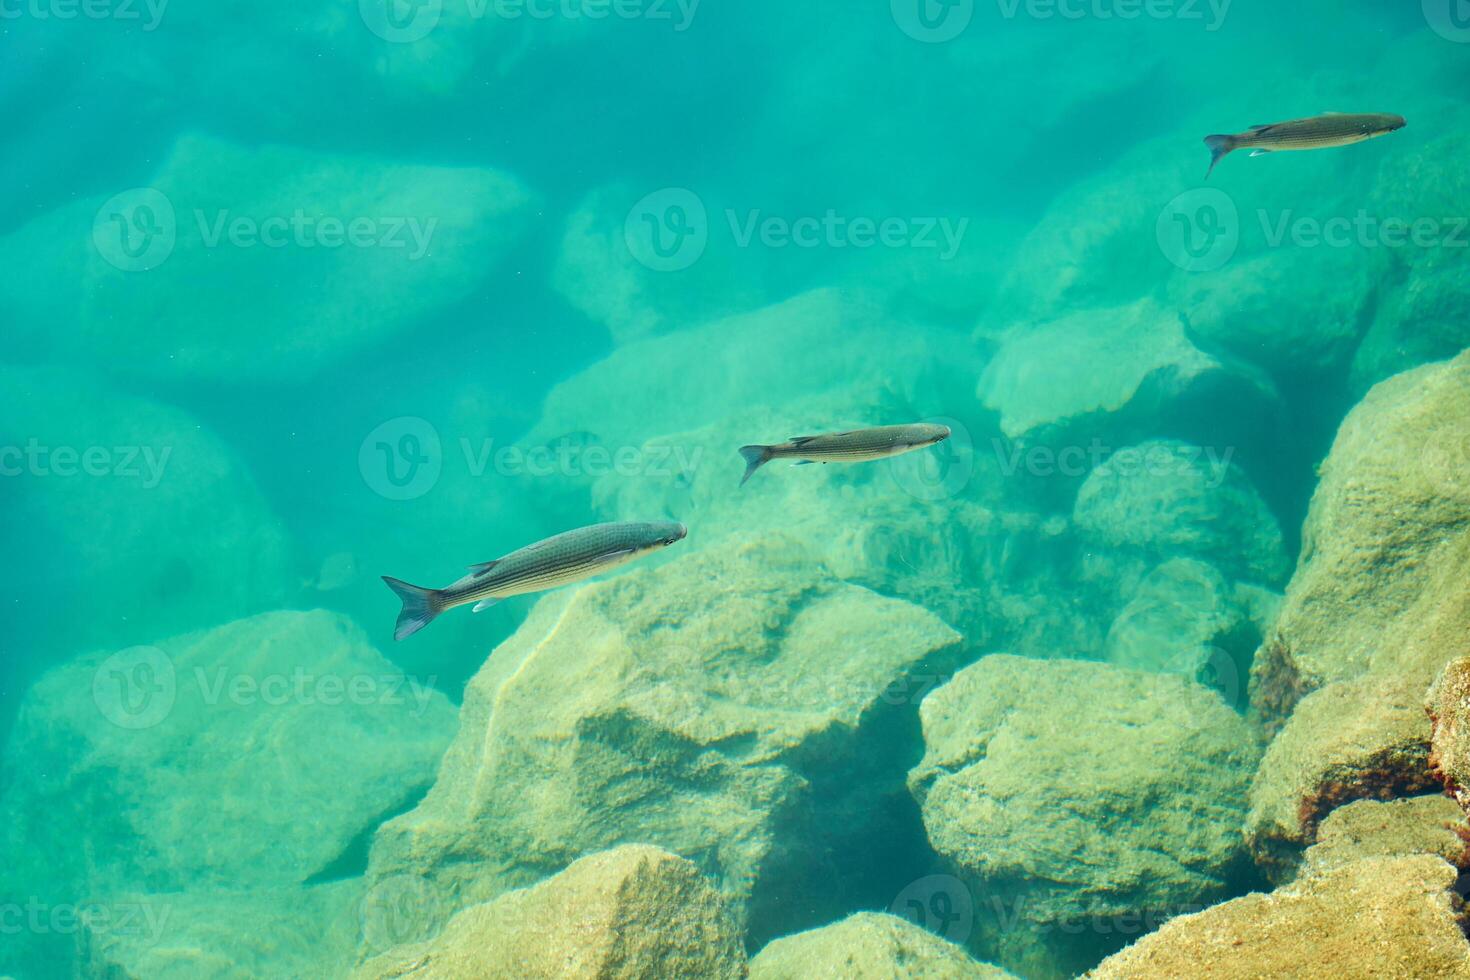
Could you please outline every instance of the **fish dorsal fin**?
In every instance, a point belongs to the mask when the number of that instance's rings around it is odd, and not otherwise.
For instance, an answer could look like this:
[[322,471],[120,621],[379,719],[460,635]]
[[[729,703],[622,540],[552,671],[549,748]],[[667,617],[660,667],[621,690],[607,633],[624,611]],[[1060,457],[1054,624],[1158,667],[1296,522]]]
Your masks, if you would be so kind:
[[501,559],[491,561],[469,566],[469,569],[472,576],[477,578],[486,574],[499,564]]
[[819,437],[808,435],[793,437],[788,441],[792,444],[798,446],[808,443]]

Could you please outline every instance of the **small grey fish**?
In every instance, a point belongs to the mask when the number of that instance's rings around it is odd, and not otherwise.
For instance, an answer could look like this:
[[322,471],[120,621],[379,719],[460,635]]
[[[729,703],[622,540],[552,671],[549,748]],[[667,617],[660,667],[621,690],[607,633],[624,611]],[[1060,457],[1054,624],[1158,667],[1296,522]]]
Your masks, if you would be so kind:
[[1237,149],[1250,149],[1252,157],[1272,152],[1313,150],[1346,146],[1397,131],[1407,124],[1403,116],[1392,114],[1359,114],[1327,113],[1320,116],[1271,124],[1259,124],[1243,133],[1231,135],[1219,134],[1207,136],[1204,141],[1213,154],[1206,180],[1224,156]]
[[812,436],[800,436],[778,445],[749,445],[738,450],[748,464],[740,485],[748,481],[755,471],[772,459],[797,459],[800,466],[808,463],[863,462],[885,458],[934,445],[950,437],[952,431],[945,425],[918,423],[871,428]]
[[506,597],[547,590],[593,577],[645,554],[672,545],[687,536],[687,527],[677,522],[628,522],[599,524],[569,531],[517,550],[497,560],[471,566],[470,573],[443,589],[426,589],[383,575],[384,582],[401,598],[403,606],[396,624],[394,640],[403,640],[449,609],[473,603],[476,613]]

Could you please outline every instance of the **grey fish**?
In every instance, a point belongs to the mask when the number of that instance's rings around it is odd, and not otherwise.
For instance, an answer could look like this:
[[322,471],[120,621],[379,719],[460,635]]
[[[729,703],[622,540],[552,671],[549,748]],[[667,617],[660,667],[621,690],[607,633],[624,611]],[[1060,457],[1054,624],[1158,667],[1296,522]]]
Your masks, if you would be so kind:
[[1327,113],[1320,116],[1271,124],[1259,124],[1243,133],[1230,135],[1218,134],[1205,137],[1204,141],[1213,154],[1206,180],[1224,156],[1237,149],[1250,149],[1253,156],[1282,151],[1299,151],[1341,147],[1385,135],[1403,128],[1406,124],[1404,117],[1393,114],[1359,114]]
[[885,458],[934,445],[950,437],[952,431],[945,425],[918,423],[871,428],[812,436],[796,437],[784,443],[773,445],[749,445],[738,450],[748,464],[740,485],[748,481],[755,471],[772,459],[795,459],[801,461],[798,465],[809,463],[862,462]]
[[473,603],[477,613],[503,598],[546,590],[590,578],[643,555],[674,544],[686,536],[687,528],[678,522],[625,522],[597,524],[563,533],[517,550],[497,560],[470,566],[470,573],[443,589],[426,589],[383,575],[384,581],[404,603],[396,624],[394,639],[400,641],[420,630],[440,614],[452,608]]

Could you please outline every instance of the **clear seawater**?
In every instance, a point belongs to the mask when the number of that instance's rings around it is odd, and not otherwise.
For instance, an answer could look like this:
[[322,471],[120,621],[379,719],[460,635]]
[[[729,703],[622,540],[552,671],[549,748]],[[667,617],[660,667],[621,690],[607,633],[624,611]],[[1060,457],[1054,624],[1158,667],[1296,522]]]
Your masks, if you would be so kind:
[[[1191,297],[1231,274],[1289,296],[1333,297],[1346,267],[1387,297],[1419,258],[1356,240],[1332,249],[1266,240],[1280,215],[1355,218],[1359,199],[1378,217],[1449,219],[1434,154],[1463,147],[1470,33],[1462,3],[1057,0],[615,1],[303,0],[299,3],[0,0],[0,581],[0,809],[13,828],[0,862],[0,977],[117,976],[158,967],[96,916],[174,908],[182,924],[203,896],[296,889],[364,879],[376,828],[427,793],[467,682],[526,621],[539,597],[514,597],[477,616],[460,609],[403,644],[391,638],[397,604],[379,575],[436,585],[545,535],[607,519],[684,520],[692,533],[677,549],[612,574],[639,576],[695,553],[777,534],[788,508],[816,579],[842,579],[928,608],[967,637],[946,675],[991,653],[1098,660],[1121,599],[1099,587],[1070,521],[1096,433],[1109,451],[1159,436],[1229,449],[1281,530],[1285,560],[1294,561],[1318,466],[1343,415],[1383,371],[1351,366],[1371,313],[1353,306],[1342,351],[1310,363],[1237,345],[1220,358],[1275,387],[1279,417],[1244,426],[1236,388],[1178,410],[1165,402],[1034,442],[1081,448],[1074,471],[1026,456],[1029,479],[1005,472],[1012,439],[980,376],[1019,329],[1151,298],[1189,322]],[[312,736],[312,684],[337,670],[374,684],[395,671],[448,699],[431,761],[355,791],[361,809],[326,861],[249,876],[218,852],[293,854],[296,837],[317,833],[313,784],[278,773],[302,757],[282,742]],[[736,506],[740,445],[859,425],[950,419],[958,436],[941,458],[963,475],[887,483],[889,460],[808,480],[809,493],[772,486],[811,473],[773,464],[752,480],[747,513]],[[342,662],[303,632],[220,654],[239,686],[178,714],[152,704],[185,636],[280,611],[328,610],[382,660]],[[1331,111],[1403,113],[1405,131],[1339,151],[1224,160],[1208,185],[1203,135]],[[240,912],[179,940],[175,976],[303,976],[302,952]],[[890,906],[880,892],[948,868],[921,838],[873,856],[873,885],[835,899],[838,912]],[[1068,345],[1033,350],[1032,374],[1083,387],[1095,352]],[[334,738],[359,737],[361,755],[384,752],[373,716],[347,696],[326,716]],[[1179,196],[1218,192],[1239,210],[1240,255],[1211,254],[1215,199]],[[1255,634],[1230,640],[1230,677],[1209,679],[1241,714]],[[1006,537],[1002,520],[956,533],[958,500],[1050,530]],[[1444,326],[1433,343],[1387,359],[1395,370],[1455,353],[1470,330]],[[221,817],[155,835],[137,825],[173,811],[207,815],[214,799]],[[853,548],[869,505],[889,535],[884,547]],[[369,917],[354,906],[322,934],[358,936]],[[896,758],[923,754],[911,713]],[[814,315],[834,322],[807,332],[801,303],[822,289]],[[333,970],[349,971],[362,950],[347,938]],[[1024,593],[1029,613],[979,597]],[[768,934],[821,925],[798,913]],[[1211,355],[1219,345],[1190,327],[1182,334]],[[211,717],[246,702],[248,722]],[[1198,224],[1171,245],[1178,213]]]

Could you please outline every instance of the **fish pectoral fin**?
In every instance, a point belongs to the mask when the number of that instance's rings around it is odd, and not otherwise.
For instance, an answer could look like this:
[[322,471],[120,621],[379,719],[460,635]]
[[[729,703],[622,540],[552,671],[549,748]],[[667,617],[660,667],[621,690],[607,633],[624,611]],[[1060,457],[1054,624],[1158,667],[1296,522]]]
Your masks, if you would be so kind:
[[799,466],[811,465],[815,462],[811,460],[802,460],[795,463],[794,465]]
[[469,569],[473,577],[480,577],[492,570],[501,561],[498,559],[492,561],[471,565]]
[[480,601],[473,607],[472,612],[477,613],[496,605],[500,600],[497,598],[489,598]]

